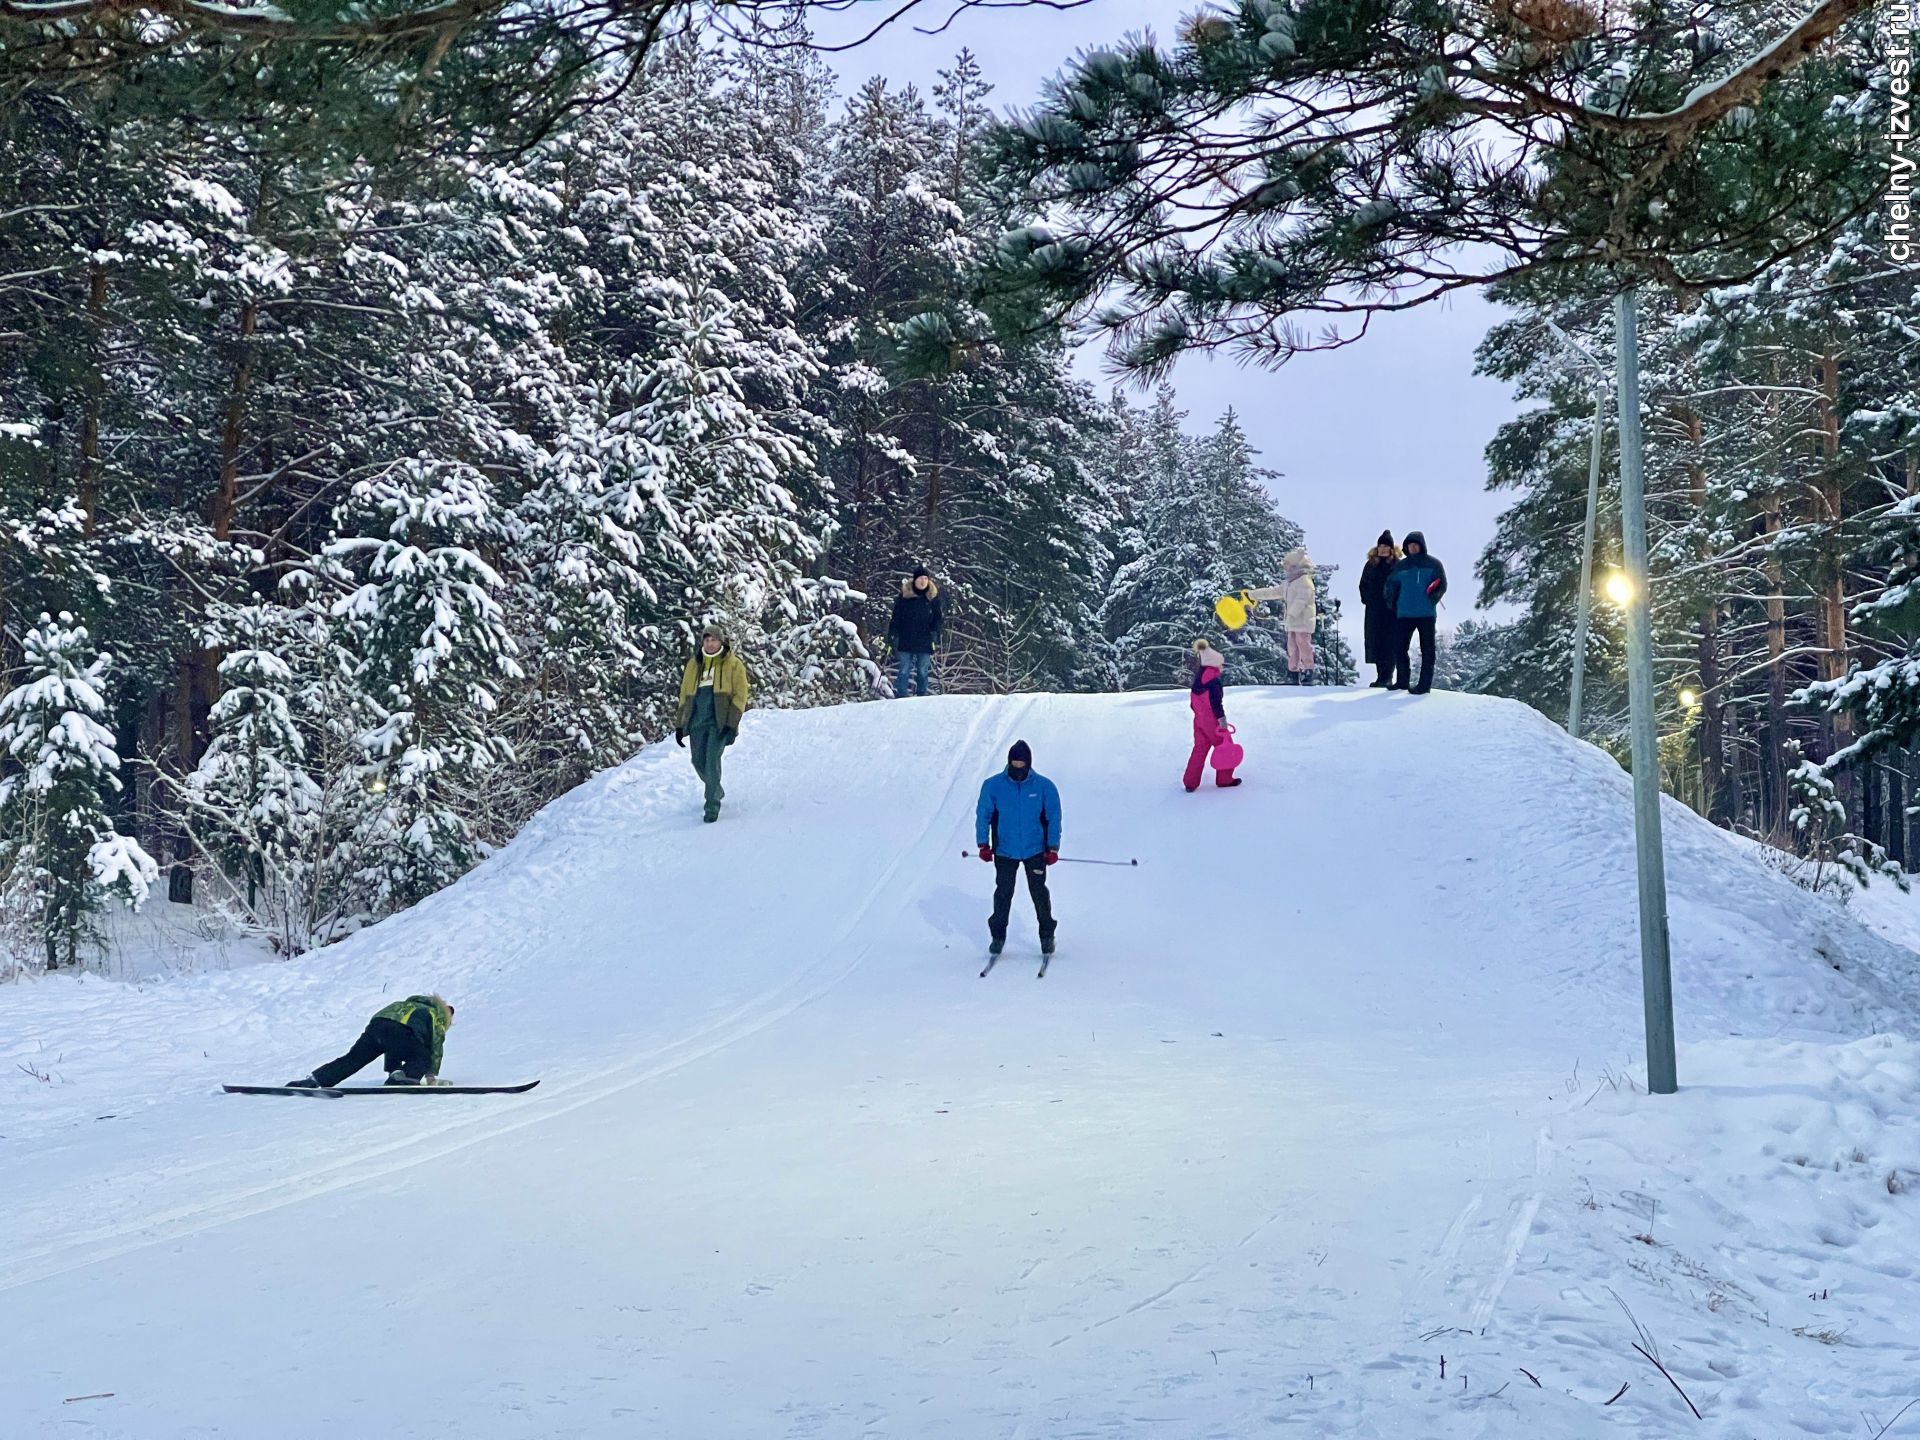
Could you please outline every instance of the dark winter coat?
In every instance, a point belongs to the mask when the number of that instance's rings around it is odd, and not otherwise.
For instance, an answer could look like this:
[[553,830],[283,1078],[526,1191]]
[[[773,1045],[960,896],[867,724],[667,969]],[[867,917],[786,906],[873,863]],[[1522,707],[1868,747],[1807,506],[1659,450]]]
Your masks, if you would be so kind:
[[886,639],[895,652],[910,654],[934,654],[944,627],[944,616],[937,583],[930,580],[925,593],[915,592],[910,580],[903,582],[900,596],[895,600]]
[[997,856],[1013,860],[1029,859],[1059,848],[1061,833],[1060,799],[1054,783],[1032,770],[1018,780],[1005,770],[983,782],[976,809],[976,844],[991,846]]
[[[1399,619],[1429,619],[1436,616],[1438,603],[1447,590],[1446,570],[1439,560],[1426,552],[1423,535],[1412,531],[1405,538],[1407,553],[1396,563],[1385,584],[1385,596]],[[1421,548],[1417,554],[1412,547],[1417,545]]]
[[1395,612],[1385,593],[1386,582],[1398,560],[1379,556],[1370,552],[1360,576],[1359,589],[1364,609],[1364,661],[1377,665],[1391,664],[1394,657],[1395,633]]

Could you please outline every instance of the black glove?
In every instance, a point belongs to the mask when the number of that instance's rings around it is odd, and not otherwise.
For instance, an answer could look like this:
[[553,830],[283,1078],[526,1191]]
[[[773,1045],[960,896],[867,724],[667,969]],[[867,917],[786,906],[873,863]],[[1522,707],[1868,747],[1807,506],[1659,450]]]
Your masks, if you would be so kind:
[[686,731],[682,729],[675,729],[675,743],[682,748],[685,748],[686,742]]

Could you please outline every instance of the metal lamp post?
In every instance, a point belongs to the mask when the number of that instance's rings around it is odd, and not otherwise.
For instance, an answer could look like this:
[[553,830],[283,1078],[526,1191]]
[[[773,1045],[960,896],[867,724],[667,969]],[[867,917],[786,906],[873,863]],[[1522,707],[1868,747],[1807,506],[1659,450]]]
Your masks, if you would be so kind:
[[1615,304],[1623,566],[1628,590],[1625,607],[1638,893],[1649,1092],[1669,1095],[1677,1090],[1669,934],[1660,807],[1660,788],[1649,586],[1650,562],[1642,463],[1636,294],[1630,290],[1618,294]]

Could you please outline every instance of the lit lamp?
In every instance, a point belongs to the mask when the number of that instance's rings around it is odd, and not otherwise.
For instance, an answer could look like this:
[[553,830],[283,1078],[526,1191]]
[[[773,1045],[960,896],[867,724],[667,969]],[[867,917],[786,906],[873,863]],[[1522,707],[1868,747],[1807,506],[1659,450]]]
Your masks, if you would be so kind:
[[1691,688],[1681,690],[1679,698],[1684,708],[1691,710],[1697,707],[1699,703],[1699,695]]
[[1604,586],[1607,595],[1615,604],[1624,608],[1632,600],[1633,590],[1632,582],[1624,572],[1616,570],[1609,573]]

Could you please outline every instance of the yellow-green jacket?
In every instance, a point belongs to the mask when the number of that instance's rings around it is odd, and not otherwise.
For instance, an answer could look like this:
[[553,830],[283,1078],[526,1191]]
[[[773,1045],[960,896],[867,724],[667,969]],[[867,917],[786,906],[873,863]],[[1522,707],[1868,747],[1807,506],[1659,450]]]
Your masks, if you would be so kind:
[[711,668],[714,712],[720,730],[729,734],[737,733],[741,717],[749,707],[748,673],[728,642],[718,655],[710,657],[698,652],[686,663],[680,686],[676,729],[683,732],[689,727],[704,668]]
[[432,996],[416,995],[384,1007],[374,1017],[393,1020],[414,1030],[429,1047],[431,1055],[428,1073],[438,1076],[441,1067],[445,1035],[451,1018],[443,1002]]

